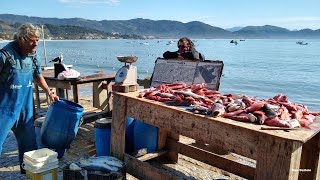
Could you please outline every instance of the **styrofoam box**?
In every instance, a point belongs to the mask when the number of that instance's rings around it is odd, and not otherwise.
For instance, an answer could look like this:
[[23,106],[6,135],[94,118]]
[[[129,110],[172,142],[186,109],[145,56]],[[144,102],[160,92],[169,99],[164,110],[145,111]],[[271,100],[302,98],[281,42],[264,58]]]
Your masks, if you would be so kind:
[[40,149],[26,152],[24,153],[24,157],[22,158],[29,160],[32,164],[45,163],[49,163],[57,159],[58,153],[47,148],[44,148]]
[[25,159],[23,159],[24,164],[29,166],[34,169],[38,169],[43,168],[49,165],[55,164],[58,165],[58,163],[59,163],[57,158],[52,159],[46,162],[42,162],[36,163],[33,162],[28,159],[23,158]]
[[39,169],[35,169],[30,166],[29,166],[25,164],[21,165],[23,166],[23,170],[24,169],[31,172],[32,173],[36,174],[40,173],[54,169],[58,168],[59,166],[58,164],[54,163],[50,163],[46,165],[46,166]]

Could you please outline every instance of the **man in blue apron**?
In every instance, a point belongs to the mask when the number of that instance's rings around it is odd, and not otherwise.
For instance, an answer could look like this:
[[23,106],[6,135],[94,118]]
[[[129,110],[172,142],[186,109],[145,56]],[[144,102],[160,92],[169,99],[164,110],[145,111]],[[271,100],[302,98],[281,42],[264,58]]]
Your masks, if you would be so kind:
[[[18,30],[14,37],[14,40],[1,49],[0,54],[0,156],[2,151],[2,146],[11,128],[14,133],[18,143],[20,166],[23,161],[23,154],[25,152],[37,149],[36,139],[34,127],[33,110],[33,80],[47,93],[53,102],[59,99],[53,92],[51,92],[45,80],[41,74],[41,71],[39,58],[36,54],[36,50],[40,35],[40,29],[32,24],[23,24]],[[26,173],[22,168],[20,173]]]

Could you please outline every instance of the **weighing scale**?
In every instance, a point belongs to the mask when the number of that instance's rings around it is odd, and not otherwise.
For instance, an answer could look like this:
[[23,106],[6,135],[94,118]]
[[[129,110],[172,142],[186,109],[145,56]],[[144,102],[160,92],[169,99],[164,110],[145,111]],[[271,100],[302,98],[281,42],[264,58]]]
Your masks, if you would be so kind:
[[134,56],[118,56],[117,58],[120,62],[124,62],[126,64],[120,68],[117,72],[115,76],[115,84],[113,89],[116,91],[126,92],[130,92],[138,90],[137,89],[138,84],[137,83],[137,67],[132,65],[132,63],[136,62],[138,58]]

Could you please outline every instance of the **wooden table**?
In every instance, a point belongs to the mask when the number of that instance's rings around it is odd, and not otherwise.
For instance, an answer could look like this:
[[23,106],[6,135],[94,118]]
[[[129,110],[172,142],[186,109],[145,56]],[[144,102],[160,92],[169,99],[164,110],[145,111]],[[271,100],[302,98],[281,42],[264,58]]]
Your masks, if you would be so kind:
[[[42,73],[49,87],[56,88],[57,95],[62,98],[68,98],[68,90],[72,89],[73,93],[73,100],[75,103],[79,103],[79,97],[78,86],[83,84],[92,83],[93,105],[95,109],[89,108],[92,112],[97,110],[97,109],[109,112],[112,110],[112,106],[111,89],[112,91],[111,82],[115,79],[115,74],[108,74],[100,73],[94,74],[87,76],[82,76],[77,79],[72,79],[60,80],[54,77],[54,70],[46,70]],[[38,86],[35,86],[36,96],[36,101],[37,107],[40,107],[39,94]]]
[[[47,71],[43,71],[43,75],[49,87],[53,87],[57,88],[57,92],[59,96],[65,98],[65,95],[64,90],[70,90],[72,86],[74,101],[74,102],[78,103],[79,101],[78,89],[78,85],[83,84],[90,83],[94,83],[99,84],[103,81],[107,81],[107,83],[109,83],[114,80],[115,76],[114,74],[106,74],[100,73],[86,76],[82,76],[77,79],[70,79],[60,80],[54,77],[54,74],[52,70],[45,70]],[[97,86],[93,86],[94,89]]]
[[[162,103],[142,98],[137,98],[138,92],[124,93],[114,92],[113,101],[113,120],[111,132],[111,155],[120,159],[124,159],[127,163],[128,172],[141,178],[168,178],[166,174],[162,174],[146,162],[142,162],[131,156],[124,153],[126,125],[125,117],[128,116],[159,127],[158,149],[169,149],[169,157],[176,160],[178,152],[212,165],[249,179],[266,180],[275,179],[279,180],[284,179],[320,179],[320,167],[319,163],[320,141],[320,121],[314,122],[309,129],[293,130],[288,132],[281,130],[261,130],[261,125],[239,122],[230,119],[207,117],[189,112],[181,108],[166,105]],[[213,144],[222,149],[256,160],[256,167],[251,167],[227,160],[213,153],[194,147],[182,144],[173,136],[169,136],[170,133],[180,134],[203,142],[207,142]]]

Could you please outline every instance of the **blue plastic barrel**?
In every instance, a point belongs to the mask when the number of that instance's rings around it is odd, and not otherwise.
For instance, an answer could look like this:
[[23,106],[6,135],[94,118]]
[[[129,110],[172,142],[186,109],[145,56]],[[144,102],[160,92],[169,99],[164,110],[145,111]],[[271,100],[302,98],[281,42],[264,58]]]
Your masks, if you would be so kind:
[[143,148],[147,148],[147,151],[148,153],[153,152],[157,150],[158,138],[158,128],[149,124],[136,120],[135,124],[134,125],[134,151],[137,151]]
[[125,143],[125,151],[126,153],[130,153],[134,151],[134,129],[135,121],[136,121],[135,119],[130,117],[126,117],[126,126]]
[[35,129],[36,139],[36,140],[38,148],[39,149],[46,147],[42,144],[41,139],[41,128],[43,123],[45,119],[45,117],[41,117],[37,118],[34,122]]
[[42,142],[47,148],[54,149],[58,154],[58,158],[61,158],[64,154],[65,150],[69,148],[71,143],[74,139],[77,133],[80,122],[81,116],[82,118],[84,108],[80,105],[71,101],[64,99],[60,98],[60,100],[56,102],[51,104],[48,109],[46,116],[41,129],[41,138]]
[[[110,155],[111,133],[111,124],[112,120],[110,119],[102,118],[97,120],[96,120],[94,125],[95,133],[95,137],[96,155],[99,156],[108,156]],[[126,124],[125,145],[125,151],[126,153],[130,153],[134,151],[133,139],[134,135],[133,133],[134,129],[134,124],[135,120],[133,118],[127,117],[126,118]]]
[[96,120],[94,124],[95,139],[96,155],[99,156],[109,156],[110,154],[110,149],[111,125],[112,119],[102,118],[97,120]]

